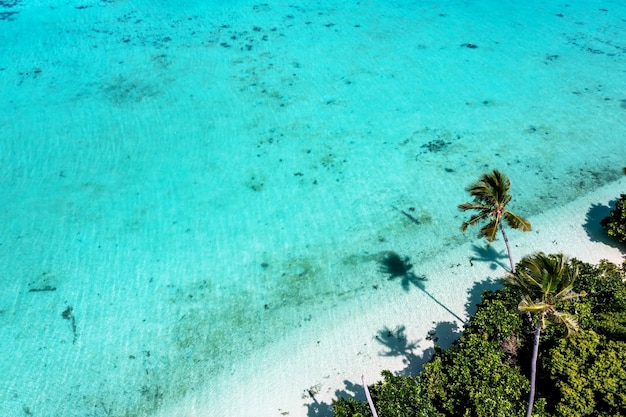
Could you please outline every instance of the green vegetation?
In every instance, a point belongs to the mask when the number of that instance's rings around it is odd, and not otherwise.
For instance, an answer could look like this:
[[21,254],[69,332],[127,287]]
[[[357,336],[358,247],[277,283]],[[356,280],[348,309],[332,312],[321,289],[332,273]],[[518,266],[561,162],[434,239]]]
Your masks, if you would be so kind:
[[[530,390],[530,381],[527,372],[533,356],[534,332],[541,323],[517,312],[520,302],[520,288],[507,283],[500,290],[484,292],[482,302],[455,345],[445,350],[439,348],[418,376],[396,376],[387,371],[383,372],[384,379],[369,387],[380,417],[454,416],[507,417],[524,415]],[[534,404],[533,416],[626,416],[626,371],[623,366],[626,361],[626,264],[620,267],[605,261],[596,266],[573,259],[561,265],[562,255],[543,255],[563,278],[557,285],[545,286],[566,291],[549,291],[552,295],[569,294],[566,300],[545,296],[561,315],[577,315],[579,331],[568,337],[568,326],[548,326],[541,333],[541,349],[537,366],[537,399]],[[370,417],[371,413],[366,403],[350,399],[337,399],[332,404],[335,417]],[[573,295],[584,290],[588,295],[577,300]],[[527,271],[523,260],[517,269]],[[536,293],[531,299],[538,304]],[[570,276],[578,271],[575,281]]]
[[608,235],[615,239],[619,242],[626,243],[626,194],[622,194],[616,204],[616,208],[610,212],[610,216],[605,217],[601,222]]
[[462,224],[461,231],[464,232],[469,226],[473,226],[488,220],[488,223],[479,230],[478,237],[485,237],[488,242],[493,242],[499,228],[506,246],[512,272],[515,273],[515,267],[506,233],[502,222],[502,218],[506,219],[507,224],[512,228],[524,231],[531,231],[531,223],[525,219],[506,209],[506,206],[510,201],[512,197],[509,193],[511,185],[510,180],[503,174],[497,170],[494,170],[490,173],[483,174],[478,181],[470,186],[467,190],[473,198],[473,201],[460,204],[458,208],[463,211],[473,210],[479,212],[470,217],[470,219]]

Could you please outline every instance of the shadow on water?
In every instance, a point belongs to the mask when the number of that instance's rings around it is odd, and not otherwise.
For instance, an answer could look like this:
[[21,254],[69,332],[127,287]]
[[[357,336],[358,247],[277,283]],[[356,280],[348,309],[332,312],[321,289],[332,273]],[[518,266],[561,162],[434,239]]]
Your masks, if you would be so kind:
[[399,279],[403,290],[408,292],[411,286],[415,286],[419,289],[441,307],[462,323],[464,322],[464,320],[442,303],[426,290],[425,285],[426,278],[414,274],[411,270],[413,266],[408,257],[402,257],[395,252],[388,252],[380,261],[380,266],[379,270],[389,276],[389,280]]

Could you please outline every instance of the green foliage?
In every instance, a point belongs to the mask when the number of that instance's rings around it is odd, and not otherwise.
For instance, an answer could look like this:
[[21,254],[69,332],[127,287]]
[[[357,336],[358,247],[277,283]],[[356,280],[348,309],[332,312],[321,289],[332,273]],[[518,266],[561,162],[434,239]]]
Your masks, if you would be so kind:
[[333,401],[332,405],[334,417],[372,417],[372,414],[368,407],[366,403],[358,401],[353,398],[343,399],[345,398],[340,398]]
[[422,380],[425,387],[426,394],[436,408],[449,416],[464,416],[500,417],[521,416],[525,407],[524,395],[528,388],[528,380],[520,373],[519,368],[510,365],[507,361],[507,356],[496,341],[488,341],[476,334],[461,337],[460,345],[441,352],[426,366],[422,374]]
[[613,340],[626,342],[626,310],[621,312],[609,313],[601,313],[595,316],[594,328],[600,333]]
[[[447,350],[436,349],[436,353],[419,376],[396,376],[387,371],[383,372],[383,380],[369,388],[380,417],[423,417],[522,416],[526,407],[529,383],[526,373],[533,341],[531,323],[516,312],[521,295],[517,288],[505,287],[497,291],[486,291],[476,312],[467,325],[459,341]],[[533,417],[552,416],[577,416],[626,417],[626,281],[625,266],[617,266],[605,261],[593,266],[573,259],[568,266],[579,271],[573,288],[574,292],[587,291],[587,296],[573,303],[557,304],[562,311],[578,316],[580,331],[569,338],[562,338],[567,333],[559,326],[550,326],[542,334],[542,351],[538,373],[538,396],[533,409]],[[367,403],[350,399],[333,401],[334,417],[372,417]]]
[[594,358],[600,339],[596,333],[591,331],[581,331],[577,336],[559,340],[555,348],[551,349],[544,357],[544,369],[552,379],[561,397],[556,407],[557,414],[565,417],[570,416],[581,416],[592,413],[595,407],[594,394],[587,379],[582,376],[590,362]]
[[595,362],[589,372],[589,379],[592,383],[592,388],[596,393],[598,408],[607,410],[607,414],[615,415],[617,413],[626,416],[626,381],[626,371],[623,366],[626,361],[626,344],[622,342],[608,341],[604,347],[598,354]]
[[519,297],[516,291],[509,287],[505,287],[495,292],[491,291],[485,291],[482,296],[482,301],[473,317],[470,320],[470,325],[464,330],[464,335],[471,334],[476,334],[482,337],[486,340],[497,341],[503,341],[511,337],[512,335],[523,336],[523,332],[524,324],[520,316],[512,306],[516,306],[519,300]]
[[621,194],[620,198],[616,204],[616,208],[609,213],[611,214],[601,221],[601,224],[607,232],[608,235],[620,242],[626,242],[626,194]]
[[418,378],[407,376],[396,376],[387,370],[382,372],[384,380],[374,385],[372,392],[372,398],[376,406],[376,410],[380,416],[415,417],[435,417],[442,416],[430,404],[422,394],[422,390]]
[[591,305],[593,313],[626,311],[626,285],[624,285],[625,273],[624,264],[620,267],[605,260],[600,261],[599,265],[593,265],[575,260],[570,261],[579,268],[579,274],[574,287],[575,291],[585,290],[587,294],[585,301]]
[[575,260],[573,260],[580,270],[575,289],[585,288],[587,295],[583,302],[575,304],[575,308],[582,328],[592,329],[599,334],[605,335],[608,339],[626,341],[626,287],[624,280],[626,276],[624,266],[619,267],[605,260],[601,261],[598,265],[592,265]]
[[444,351],[439,350],[430,363],[426,365],[421,376],[421,382],[427,395],[435,407],[448,416],[510,416],[521,415],[525,407],[525,396],[528,389],[528,382],[515,364],[524,336],[524,322],[514,309],[518,299],[516,292],[507,287],[497,291],[485,291],[480,305],[464,331],[457,346]]
[[589,415],[612,416],[626,416],[626,392],[623,388],[626,384],[626,372],[622,365],[626,360],[626,343],[607,340],[605,336],[597,334],[592,330],[583,330],[574,337],[560,340],[553,349],[547,352],[545,370],[556,388],[558,397],[554,405],[556,415],[566,417],[575,417]]

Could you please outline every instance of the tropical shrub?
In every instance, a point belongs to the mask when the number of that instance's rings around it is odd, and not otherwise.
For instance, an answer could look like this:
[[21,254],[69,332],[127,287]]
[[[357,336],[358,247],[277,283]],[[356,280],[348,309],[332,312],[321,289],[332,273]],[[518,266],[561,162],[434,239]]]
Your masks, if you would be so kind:
[[[625,269],[626,265],[618,266],[605,260],[600,261],[598,265],[594,265],[574,260],[570,261],[579,267],[579,275],[574,287],[575,291],[585,290],[587,294],[583,301],[591,307],[591,313],[596,314],[608,312],[613,313],[617,313],[626,311],[626,286],[624,282],[626,278]],[[589,323],[589,326],[593,327],[595,323]]]
[[556,397],[552,400],[555,415],[566,417],[575,417],[588,415],[605,416],[626,416],[626,391],[622,388],[626,386],[626,372],[622,365],[626,360],[626,343],[609,340],[605,336],[597,334],[592,330],[584,330],[572,338],[562,339],[546,354],[544,367],[555,388]]
[[519,301],[518,293],[510,287],[504,287],[497,291],[484,291],[482,295],[482,302],[478,306],[477,310],[471,319],[469,324],[464,331],[464,335],[471,334],[477,334],[486,340],[497,341],[497,342],[504,341],[512,336],[523,337],[524,323],[522,318],[512,306],[516,306]]
[[626,359],[626,275],[623,264],[621,267],[602,260],[597,266],[574,260],[580,271],[575,287],[576,291],[585,288],[588,296],[574,306],[582,331],[574,337],[567,339],[553,340],[553,347],[546,352],[544,369],[547,377],[544,389],[550,397],[551,411],[558,416],[583,416],[588,415],[607,416],[626,416],[626,392],[623,388],[626,384],[626,372],[622,365]]
[[507,360],[507,355],[496,341],[485,340],[476,333],[461,337],[458,347],[453,347],[439,353],[425,367],[420,379],[425,389],[425,393],[435,408],[448,416],[502,417],[521,416],[525,407],[524,395],[528,389],[528,381],[516,366],[511,366]]

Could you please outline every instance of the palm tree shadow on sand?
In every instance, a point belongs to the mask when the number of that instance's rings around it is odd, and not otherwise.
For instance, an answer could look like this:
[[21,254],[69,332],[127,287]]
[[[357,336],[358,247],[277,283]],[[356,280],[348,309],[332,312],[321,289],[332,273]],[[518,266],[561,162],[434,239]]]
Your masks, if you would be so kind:
[[470,257],[469,261],[471,266],[473,266],[475,262],[488,263],[491,270],[495,270],[499,267],[503,269],[508,270],[508,265],[500,260],[503,259],[508,259],[508,256],[502,251],[498,251],[491,245],[481,246],[474,244],[472,248],[474,252],[474,255]]
[[[386,326],[377,332],[375,338],[377,342],[384,346],[384,350],[380,352],[380,356],[391,357],[401,357],[405,367],[396,373],[396,375],[416,375],[420,373],[425,363],[428,362],[434,353],[434,348],[420,349],[419,344],[420,340],[410,341],[405,333],[406,329],[405,325],[399,325],[392,329]],[[439,323],[436,328],[429,332],[427,338],[432,340],[438,331],[447,332],[453,329],[444,330],[439,328]],[[422,355],[417,355],[415,351],[421,351]],[[454,327],[458,331],[458,326],[455,322]],[[450,332],[455,334],[458,338],[458,333]]]
[[[315,397],[315,392],[312,392],[310,388],[308,391],[303,394],[303,397],[309,397],[313,402],[306,405],[308,410],[306,415],[309,417],[332,417],[334,416],[332,405],[323,401],[319,402]],[[335,398],[342,398],[347,399],[351,398],[360,402],[364,402],[366,399],[364,388],[362,384],[358,384],[344,379],[344,389],[339,389],[335,391]]]
[[387,275],[389,280],[399,279],[402,287],[404,291],[408,292],[412,286],[417,287],[432,300],[449,313],[460,322],[464,324],[464,320],[442,303],[426,290],[425,285],[427,278],[415,275],[411,270],[413,266],[408,257],[403,257],[396,253],[391,251],[386,253],[379,262],[379,271]]

